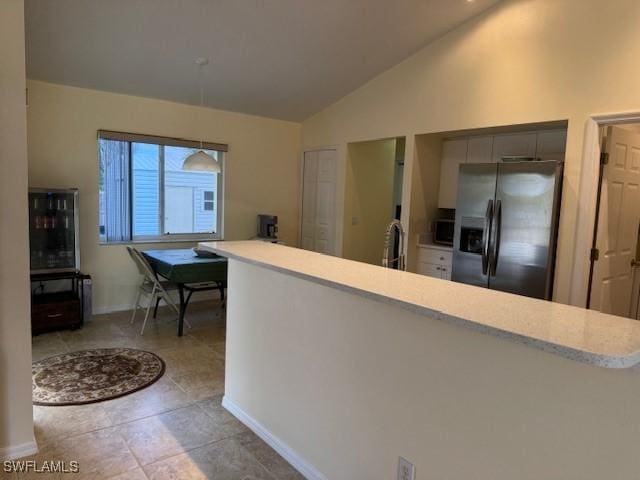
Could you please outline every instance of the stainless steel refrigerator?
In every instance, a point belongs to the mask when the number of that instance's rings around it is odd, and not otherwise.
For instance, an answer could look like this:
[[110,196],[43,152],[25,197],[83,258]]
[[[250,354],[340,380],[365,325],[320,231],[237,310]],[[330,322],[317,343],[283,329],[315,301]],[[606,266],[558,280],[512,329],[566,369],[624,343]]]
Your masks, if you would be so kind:
[[563,163],[556,161],[521,161],[517,162],[465,164],[460,165],[453,252],[452,280],[469,284],[542,299],[551,299],[562,180]]

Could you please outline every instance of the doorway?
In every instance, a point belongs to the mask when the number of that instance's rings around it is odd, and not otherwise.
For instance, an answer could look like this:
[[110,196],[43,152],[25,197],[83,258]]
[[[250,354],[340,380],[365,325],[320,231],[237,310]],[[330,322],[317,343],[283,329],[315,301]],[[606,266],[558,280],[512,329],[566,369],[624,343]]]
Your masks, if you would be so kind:
[[[385,231],[390,222],[395,219],[401,219],[402,188],[404,169],[405,139],[402,137],[350,143],[347,150],[347,164],[345,182],[345,203],[343,233],[343,257],[348,259],[381,266],[385,241]],[[391,253],[394,259],[398,257],[399,240],[392,237]]]
[[587,303],[588,308],[611,314],[638,319],[638,306],[640,287],[640,201],[640,123],[600,126],[601,156],[589,280]]

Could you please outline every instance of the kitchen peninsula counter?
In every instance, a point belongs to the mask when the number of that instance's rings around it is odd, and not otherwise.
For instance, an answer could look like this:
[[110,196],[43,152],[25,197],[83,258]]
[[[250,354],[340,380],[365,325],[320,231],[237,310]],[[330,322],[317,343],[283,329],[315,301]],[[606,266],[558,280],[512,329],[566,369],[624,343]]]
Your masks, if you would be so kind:
[[353,294],[402,308],[425,316],[517,342],[573,360],[608,368],[627,368],[640,363],[640,322],[567,305],[534,299],[389,269],[285,246],[258,241],[203,242],[198,247],[232,259],[259,266]]

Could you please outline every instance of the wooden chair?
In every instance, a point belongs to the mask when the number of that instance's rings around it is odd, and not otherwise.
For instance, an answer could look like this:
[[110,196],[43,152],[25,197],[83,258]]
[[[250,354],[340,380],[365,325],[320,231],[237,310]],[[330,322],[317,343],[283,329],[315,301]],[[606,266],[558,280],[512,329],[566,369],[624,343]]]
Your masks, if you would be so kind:
[[[139,273],[143,276],[143,280],[138,289],[130,323],[134,323],[137,311],[141,307],[140,302],[142,295],[147,295],[149,299],[145,315],[140,334],[143,335],[146,324],[150,313],[151,308],[155,303],[154,314],[155,318],[159,302],[163,300],[179,315],[180,311],[171,298],[168,292],[177,289],[176,285],[171,282],[159,280],[153,269],[142,253],[138,250],[132,247],[127,246],[127,251],[138,269]],[[191,325],[185,320],[186,325],[191,329]]]

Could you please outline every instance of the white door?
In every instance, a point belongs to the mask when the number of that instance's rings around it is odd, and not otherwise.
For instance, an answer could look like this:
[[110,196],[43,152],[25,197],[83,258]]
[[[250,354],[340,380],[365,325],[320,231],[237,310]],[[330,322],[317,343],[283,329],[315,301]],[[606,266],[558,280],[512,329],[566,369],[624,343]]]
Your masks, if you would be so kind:
[[305,151],[303,165],[303,192],[301,240],[302,248],[327,254],[333,254],[335,241],[335,199],[336,189],[337,155],[335,150]]
[[192,187],[183,187],[167,186],[165,189],[165,198],[164,202],[165,206],[164,229],[166,233],[176,234],[177,233],[193,233],[194,209],[194,196]]
[[636,254],[640,216],[640,135],[617,127],[609,127],[606,140],[606,150],[609,154],[608,164],[604,166],[602,184],[596,244],[599,251],[599,258],[594,265],[590,303],[590,308],[604,312],[622,316],[630,316],[632,312],[633,261]]
[[503,161],[503,157],[528,157],[532,158],[536,156],[537,138],[536,133],[523,133],[521,134],[509,134],[495,135],[493,143],[493,152],[492,154],[493,162],[499,162]]
[[438,199],[438,208],[455,209],[456,207],[459,165],[466,162],[468,143],[467,139],[443,140],[440,176],[440,181]]

